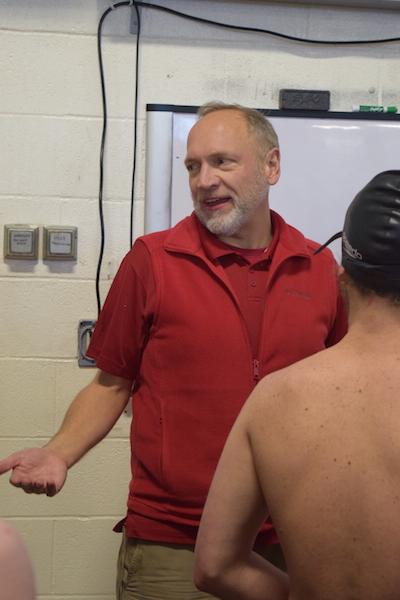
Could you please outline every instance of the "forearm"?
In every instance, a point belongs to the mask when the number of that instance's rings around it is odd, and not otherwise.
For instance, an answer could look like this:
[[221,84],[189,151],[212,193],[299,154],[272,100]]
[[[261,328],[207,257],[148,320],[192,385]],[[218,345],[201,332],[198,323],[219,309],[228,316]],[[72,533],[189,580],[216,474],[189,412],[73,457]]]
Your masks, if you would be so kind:
[[274,566],[256,553],[252,552],[247,559],[240,562],[223,571],[223,576],[219,576],[215,581],[208,581],[204,582],[204,589],[208,592],[215,595],[222,600],[287,600],[289,596],[289,583],[288,576],[282,571]]
[[122,413],[128,401],[130,393],[130,383],[126,380],[108,375],[99,371],[92,382],[80,391],[71,404],[66,414],[59,430],[46,446],[65,462],[68,468],[75,464],[89,450],[106,436]]

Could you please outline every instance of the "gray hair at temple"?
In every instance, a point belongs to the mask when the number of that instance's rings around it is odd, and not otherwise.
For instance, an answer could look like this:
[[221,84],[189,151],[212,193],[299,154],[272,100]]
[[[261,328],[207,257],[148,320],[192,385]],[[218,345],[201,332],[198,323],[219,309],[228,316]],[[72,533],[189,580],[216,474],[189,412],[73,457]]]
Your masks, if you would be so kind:
[[240,113],[246,121],[248,127],[249,133],[257,139],[261,155],[264,156],[267,152],[273,148],[279,148],[279,142],[278,137],[274,128],[268,119],[264,116],[262,112],[256,109],[246,107],[239,104],[228,104],[217,101],[213,101],[204,104],[199,108],[197,114],[200,119],[210,113],[222,110],[234,110]]

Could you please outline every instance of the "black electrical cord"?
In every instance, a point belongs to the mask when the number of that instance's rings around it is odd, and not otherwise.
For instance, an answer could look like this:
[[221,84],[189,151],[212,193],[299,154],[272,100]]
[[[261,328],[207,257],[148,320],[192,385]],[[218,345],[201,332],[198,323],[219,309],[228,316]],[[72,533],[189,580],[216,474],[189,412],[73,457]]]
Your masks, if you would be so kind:
[[136,12],[137,20],[136,61],[135,88],[134,134],[133,159],[132,181],[131,190],[130,229],[130,246],[132,245],[133,239],[133,218],[134,196],[134,188],[136,169],[137,116],[138,112],[138,77],[139,55],[140,27],[141,27],[140,14],[135,2],[122,1],[115,4],[106,10],[102,15],[98,24],[97,37],[97,45],[102,97],[103,117],[103,122],[100,151],[98,204],[100,227],[100,246],[96,274],[96,291],[97,311],[99,316],[101,309],[100,282],[101,270],[104,252],[105,240],[105,234],[103,204],[104,172],[104,153],[107,129],[107,105],[105,87],[104,68],[102,54],[102,29],[105,18],[115,9],[124,6],[134,6]]
[[101,37],[103,23],[106,17],[112,9],[108,8],[102,15],[98,25],[97,36],[97,44],[99,65],[101,84],[102,97],[103,115],[103,124],[100,151],[100,160],[98,204],[100,227],[100,246],[96,274],[96,289],[97,311],[99,316],[101,310],[100,285],[100,281],[101,269],[104,251],[105,237],[103,203],[104,164],[104,153],[107,125],[107,108],[105,91],[104,72],[102,56]]
[[102,263],[104,253],[105,235],[103,207],[104,159],[104,153],[107,125],[107,109],[101,41],[103,23],[108,14],[114,10],[123,6],[131,6],[135,8],[137,21],[135,91],[134,130],[133,162],[131,192],[130,221],[130,247],[133,242],[134,190],[135,186],[136,164],[137,125],[139,80],[138,76],[141,23],[139,7],[161,11],[185,19],[213,26],[221,27],[227,29],[248,32],[265,34],[292,41],[304,43],[324,45],[355,45],[387,43],[400,41],[400,37],[365,40],[319,40],[303,38],[265,29],[224,23],[188,14],[160,5],[134,0],[113,3],[102,15],[98,24],[97,39],[98,55],[102,94],[103,114],[103,125],[100,152],[100,166],[98,202],[101,236],[99,254],[96,275],[96,294],[98,315],[101,309],[100,288],[100,279]]
[[140,14],[136,1],[133,5],[135,9],[137,22],[136,47],[135,76],[135,95],[134,102],[135,100],[134,119],[134,134],[133,159],[131,193],[130,216],[130,248],[133,243],[134,204],[134,195],[135,183],[136,169],[137,155],[136,151],[137,141],[138,106],[138,95],[139,89],[138,85],[139,79],[138,75],[139,69],[139,55],[140,43],[141,23]]
[[229,24],[211,20],[181,12],[161,5],[139,1],[135,2],[136,6],[144,7],[168,13],[175,16],[209,25],[221,27],[228,29],[266,34],[288,40],[306,43],[328,45],[345,45],[368,44],[395,42],[400,41],[400,37],[396,37],[383,39],[363,40],[316,40],[307,38],[303,38],[261,28]]

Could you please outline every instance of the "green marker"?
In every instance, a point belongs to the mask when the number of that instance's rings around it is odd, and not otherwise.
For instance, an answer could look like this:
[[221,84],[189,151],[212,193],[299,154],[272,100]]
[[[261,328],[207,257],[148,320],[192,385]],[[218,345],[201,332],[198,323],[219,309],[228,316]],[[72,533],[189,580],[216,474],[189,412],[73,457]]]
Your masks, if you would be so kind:
[[352,110],[354,111],[352,112],[362,112],[383,113],[397,113],[399,109],[395,106],[372,105],[360,105],[358,106],[353,106]]

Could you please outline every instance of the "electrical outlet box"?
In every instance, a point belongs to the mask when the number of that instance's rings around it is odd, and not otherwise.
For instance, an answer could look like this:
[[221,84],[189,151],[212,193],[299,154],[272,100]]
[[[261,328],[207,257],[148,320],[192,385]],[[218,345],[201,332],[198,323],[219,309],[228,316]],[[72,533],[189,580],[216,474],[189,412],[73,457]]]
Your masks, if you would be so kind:
[[96,321],[87,319],[79,321],[78,330],[78,365],[81,367],[96,367],[96,363],[95,360],[87,356],[86,353]]
[[38,255],[39,227],[31,225],[17,224],[4,225],[4,258],[7,259],[30,260],[38,260]]
[[49,261],[62,261],[77,260],[77,227],[59,226],[47,226],[43,228],[43,259]]
[[328,91],[309,90],[287,89],[281,89],[279,95],[279,108],[283,110],[313,110],[328,111],[330,107],[330,92]]

